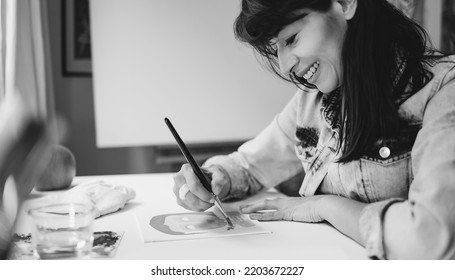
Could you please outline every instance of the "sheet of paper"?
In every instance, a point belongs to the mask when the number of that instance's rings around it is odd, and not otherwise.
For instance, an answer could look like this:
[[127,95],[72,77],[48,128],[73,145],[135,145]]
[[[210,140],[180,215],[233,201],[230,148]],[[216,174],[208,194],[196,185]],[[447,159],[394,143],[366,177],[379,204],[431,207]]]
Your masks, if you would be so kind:
[[137,220],[142,236],[144,242],[153,242],[182,240],[211,238],[226,237],[243,235],[271,233],[271,231],[263,227],[256,221],[251,220],[248,216],[237,212],[227,212],[234,225],[234,229],[228,230],[227,222],[210,211],[202,212],[168,213],[156,214],[142,209],[136,211]]

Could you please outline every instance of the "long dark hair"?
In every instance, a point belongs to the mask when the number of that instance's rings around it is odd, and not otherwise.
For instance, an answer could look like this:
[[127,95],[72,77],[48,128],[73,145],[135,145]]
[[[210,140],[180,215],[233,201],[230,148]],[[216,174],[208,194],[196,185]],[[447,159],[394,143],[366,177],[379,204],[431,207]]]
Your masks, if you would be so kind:
[[[404,91],[408,81],[412,81],[412,91],[418,91],[432,78],[426,66],[433,61],[433,53],[427,46],[428,37],[425,30],[394,7],[385,0],[358,0],[356,14],[349,21],[342,52],[342,81],[340,89],[342,104],[338,117],[342,124],[339,130],[341,155],[338,162],[346,162],[357,159],[371,150],[374,143],[381,139],[392,138],[397,135],[402,124],[398,116],[396,100]],[[332,0],[242,0],[241,11],[234,24],[234,31],[237,38],[253,47],[265,60],[267,66],[283,79],[296,83],[292,75],[287,77],[280,73],[275,49],[270,45],[270,41],[287,25],[300,18],[298,11],[304,8],[322,12],[327,11],[332,6]],[[407,63],[398,85],[394,83],[398,57]],[[303,81],[298,81],[306,86],[312,86]]]

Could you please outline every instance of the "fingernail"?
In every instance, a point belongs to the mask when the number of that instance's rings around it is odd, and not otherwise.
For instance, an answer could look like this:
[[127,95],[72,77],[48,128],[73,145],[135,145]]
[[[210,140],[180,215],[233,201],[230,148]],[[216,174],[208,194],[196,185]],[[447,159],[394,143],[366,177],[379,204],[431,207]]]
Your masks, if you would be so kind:
[[215,203],[215,198],[214,200],[213,198],[208,201],[211,203]]

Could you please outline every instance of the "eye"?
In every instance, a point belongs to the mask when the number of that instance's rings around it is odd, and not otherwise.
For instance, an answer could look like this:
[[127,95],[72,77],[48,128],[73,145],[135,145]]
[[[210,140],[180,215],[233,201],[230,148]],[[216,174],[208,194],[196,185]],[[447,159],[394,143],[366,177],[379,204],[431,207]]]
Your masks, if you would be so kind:
[[294,43],[295,39],[297,35],[298,34],[295,34],[289,37],[285,40],[285,45],[288,46]]

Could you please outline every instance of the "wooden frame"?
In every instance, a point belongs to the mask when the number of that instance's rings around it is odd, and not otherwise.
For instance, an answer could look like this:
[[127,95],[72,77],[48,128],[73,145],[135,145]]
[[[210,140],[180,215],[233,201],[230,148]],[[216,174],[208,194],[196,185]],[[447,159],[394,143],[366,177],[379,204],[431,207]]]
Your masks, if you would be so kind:
[[91,47],[89,17],[89,0],[62,0],[62,72],[64,76],[91,76]]

